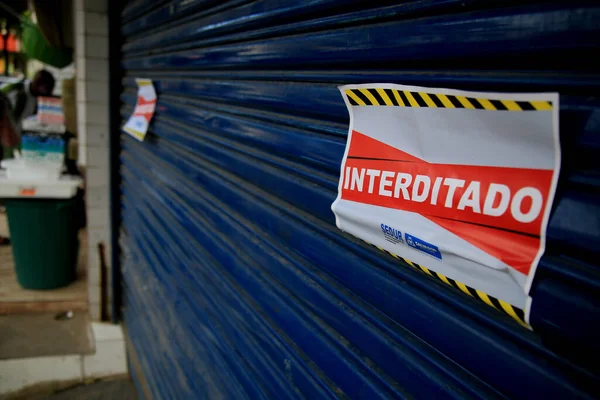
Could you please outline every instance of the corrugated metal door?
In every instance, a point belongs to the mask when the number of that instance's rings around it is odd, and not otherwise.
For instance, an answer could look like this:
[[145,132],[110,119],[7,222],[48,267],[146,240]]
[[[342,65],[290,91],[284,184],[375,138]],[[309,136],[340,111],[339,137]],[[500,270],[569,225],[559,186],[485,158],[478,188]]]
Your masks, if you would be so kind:
[[[122,134],[121,172],[124,321],[153,398],[462,398],[591,398],[598,394],[598,362],[600,211],[599,168],[600,142],[599,61],[600,10],[591,2],[568,2],[448,0],[392,1],[183,0],[171,1],[133,1],[122,11],[123,118],[130,114],[136,98],[135,78],[152,78],[159,97],[155,119],[143,144]],[[380,82],[489,91],[560,91],[560,123],[563,163],[557,197],[548,230],[548,246],[533,287],[532,333],[508,315],[416,269],[336,229],[330,206],[335,197],[349,118],[337,88],[339,84]]]

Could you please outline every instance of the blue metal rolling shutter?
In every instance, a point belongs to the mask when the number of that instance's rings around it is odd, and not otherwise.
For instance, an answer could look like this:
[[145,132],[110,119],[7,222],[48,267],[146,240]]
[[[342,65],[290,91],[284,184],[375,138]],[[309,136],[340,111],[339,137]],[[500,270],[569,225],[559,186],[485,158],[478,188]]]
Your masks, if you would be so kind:
[[[600,247],[600,113],[598,63],[600,11],[592,2],[421,0],[396,4],[392,1],[145,1],[132,1],[122,13],[124,87],[121,114],[126,119],[136,101],[134,77],[151,78],[160,96],[151,130],[142,144],[123,134],[121,163],[124,318],[130,339],[153,398],[511,398],[593,398],[599,389],[598,342],[600,308],[598,254]],[[335,197],[349,118],[337,86],[344,83],[384,82],[488,91],[560,91],[560,124],[563,160],[558,192],[548,230],[548,244],[533,288],[532,333],[506,315],[337,230],[330,206]]]

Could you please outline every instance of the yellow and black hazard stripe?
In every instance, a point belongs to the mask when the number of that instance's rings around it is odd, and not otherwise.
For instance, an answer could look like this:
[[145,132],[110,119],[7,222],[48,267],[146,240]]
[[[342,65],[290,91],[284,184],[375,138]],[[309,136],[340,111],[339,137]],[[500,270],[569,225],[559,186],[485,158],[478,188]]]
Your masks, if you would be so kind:
[[521,325],[528,329],[532,329],[525,321],[525,315],[523,310],[512,305],[502,300],[498,299],[479,290],[473,288],[443,275],[388,251],[378,246],[374,246],[378,249],[389,254],[393,257],[404,262],[415,269],[452,287],[461,291],[471,297],[482,302],[491,307],[511,317]]
[[350,104],[354,106],[388,106],[411,107],[448,108],[507,111],[547,111],[552,110],[553,106],[552,102],[546,101],[523,101],[490,99],[469,97],[457,95],[450,95],[383,88],[362,88],[358,89],[346,89],[345,92]]

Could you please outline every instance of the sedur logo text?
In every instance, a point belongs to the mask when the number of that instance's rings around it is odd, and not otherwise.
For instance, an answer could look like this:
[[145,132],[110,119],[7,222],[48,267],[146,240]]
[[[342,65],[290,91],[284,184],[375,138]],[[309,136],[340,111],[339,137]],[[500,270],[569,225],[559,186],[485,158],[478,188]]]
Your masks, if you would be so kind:
[[394,244],[403,243],[402,234],[401,230],[395,229],[385,224],[381,224],[380,226],[384,236],[385,240]]

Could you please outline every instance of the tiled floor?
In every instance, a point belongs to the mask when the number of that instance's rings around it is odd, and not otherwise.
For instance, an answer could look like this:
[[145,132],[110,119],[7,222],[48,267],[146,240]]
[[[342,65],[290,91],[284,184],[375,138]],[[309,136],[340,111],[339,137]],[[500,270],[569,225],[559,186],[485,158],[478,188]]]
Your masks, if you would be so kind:
[[[87,256],[84,230],[80,234],[81,241],[79,259],[78,277],[77,281],[66,287],[54,290],[42,291],[25,290],[19,286],[15,274],[11,246],[0,246],[0,315],[31,312],[57,312],[69,310],[78,311],[87,310],[87,288],[85,272],[85,264]],[[0,213],[0,236],[10,236],[5,214]]]

